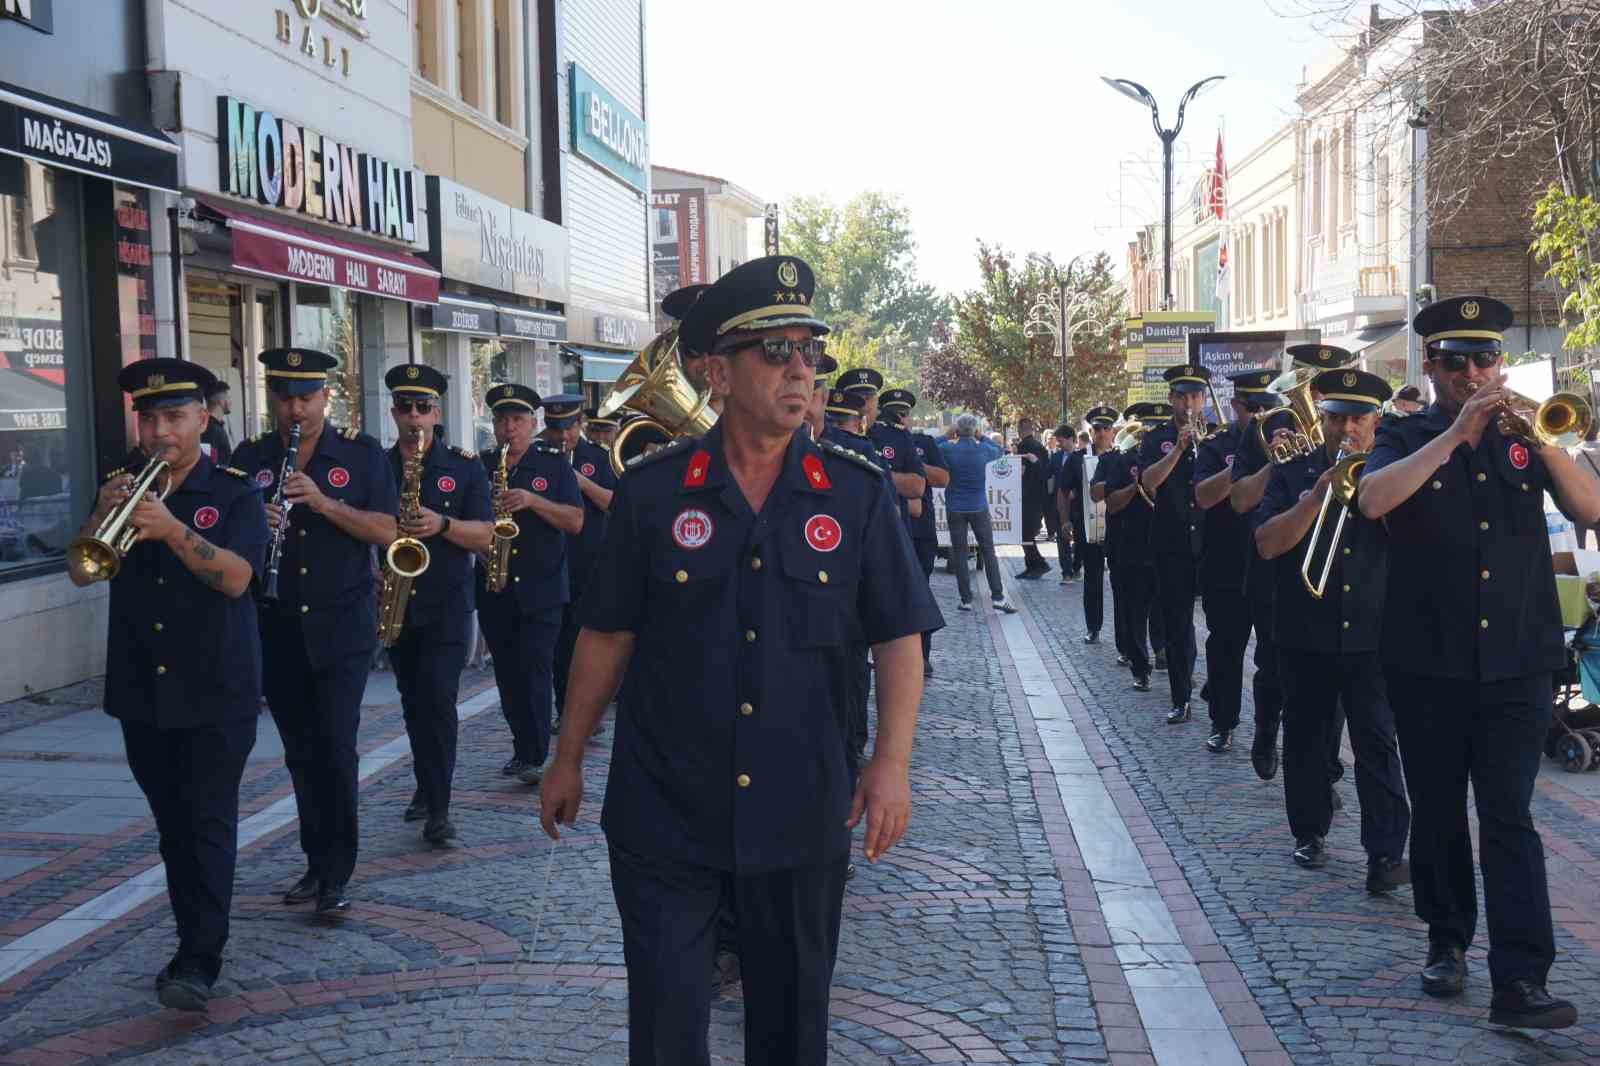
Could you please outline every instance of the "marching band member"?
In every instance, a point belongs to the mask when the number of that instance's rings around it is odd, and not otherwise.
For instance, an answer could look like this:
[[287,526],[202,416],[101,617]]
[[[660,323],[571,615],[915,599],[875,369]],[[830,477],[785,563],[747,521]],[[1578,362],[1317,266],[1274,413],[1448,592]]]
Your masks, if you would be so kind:
[[490,549],[493,528],[488,478],[475,454],[435,440],[448,383],[444,374],[422,363],[393,366],[384,377],[392,398],[391,414],[400,437],[387,454],[396,485],[404,483],[404,463],[415,456],[415,435],[420,433],[424,458],[420,516],[414,521],[400,521],[400,535],[422,539],[429,551],[429,567],[414,579],[400,637],[389,650],[412,752],[416,789],[403,815],[406,821],[424,820],[423,840],[438,847],[456,836],[449,809],[457,745],[459,679],[469,651],[467,644],[473,603],[473,564],[475,553]]
[[[268,533],[259,490],[240,470],[214,465],[201,449],[201,434],[208,423],[203,389],[215,380],[203,366],[174,359],[145,359],[126,365],[116,380],[133,401],[140,447],[106,480],[80,534],[92,536],[109,514],[127,506],[130,485],[151,458],[168,462],[169,470],[131,509],[130,521],[140,534],[111,579],[104,709],[121,724],[128,764],[155,817],[178,940],[177,953],[156,977],[155,988],[164,1007],[202,1011],[221,969],[234,882],[240,780],[256,736],[261,665],[257,615],[249,589],[263,568]],[[69,551],[68,575],[79,586],[96,579],[74,564],[76,543]]]
[[[275,431],[242,443],[232,458],[270,496],[282,471],[293,470],[282,479],[283,506],[266,504],[268,527],[283,530],[278,600],[260,604],[265,696],[280,733],[294,788],[307,871],[283,896],[290,905],[315,899],[318,915],[338,916],[349,910],[348,882],[354,870],[358,847],[358,762],[356,743],[362,701],[377,640],[376,592],[372,548],[384,549],[397,538],[397,489],[381,444],[371,436],[327,423],[328,371],[340,365],[333,355],[303,348],[280,348],[261,353]],[[285,455],[295,425],[301,429],[297,454]]]
[[582,498],[584,517],[581,531],[567,542],[569,596],[562,610],[561,630],[557,641],[554,662],[555,720],[559,728],[572,653],[578,630],[576,611],[584,589],[587,574],[603,543],[605,522],[617,481],[610,460],[610,449],[583,439],[582,397],[574,393],[546,397],[543,403],[545,426],[541,434],[543,443],[556,448],[564,455],[575,477]]
[[[1391,391],[1377,375],[1353,370],[1324,371],[1316,380],[1325,445],[1311,455],[1275,465],[1265,495],[1252,517],[1258,554],[1271,563],[1276,579],[1276,629],[1272,637],[1278,649],[1285,688],[1283,766],[1285,799],[1296,864],[1316,870],[1326,864],[1325,842],[1333,812],[1327,780],[1327,745],[1341,704],[1349,725],[1361,811],[1361,840],[1368,857],[1367,891],[1383,894],[1411,881],[1403,857],[1410,821],[1391,708],[1386,694],[1379,651],[1389,557],[1386,537],[1378,523],[1347,509],[1329,494],[1340,456],[1370,452],[1381,406]],[[1341,537],[1333,536],[1341,512],[1346,512]],[[1327,574],[1322,596],[1312,590]]]
[[1600,490],[1561,448],[1503,433],[1496,422],[1510,398],[1502,383],[1503,333],[1514,317],[1510,307],[1486,296],[1440,300],[1417,313],[1412,328],[1422,339],[1435,402],[1424,411],[1384,425],[1369,457],[1358,500],[1363,517],[1387,520],[1391,553],[1383,654],[1414,811],[1411,857],[1416,912],[1429,928],[1429,952],[1421,975],[1425,992],[1445,997],[1460,994],[1478,915],[1466,804],[1468,784],[1477,803],[1492,990],[1490,1021],[1523,1028],[1561,1028],[1577,1022],[1574,1004],[1550,995],[1545,987],[1555,948],[1542,844],[1529,808],[1552,707],[1552,672],[1565,667],[1564,640],[1542,500],[1547,491],[1580,526],[1600,522]]
[[[1134,679],[1133,689],[1148,693],[1153,665],[1146,648],[1146,634],[1155,635],[1148,616],[1155,599],[1155,567],[1150,552],[1150,524],[1153,511],[1142,490],[1136,453],[1109,452],[1097,464],[1091,480],[1091,491],[1098,491],[1109,516],[1118,516],[1114,576],[1114,608],[1123,627],[1124,652]],[[1129,406],[1124,416],[1152,427],[1146,431],[1146,439],[1158,427],[1161,416],[1171,417],[1169,405],[1142,402]]]
[[1118,411],[1108,406],[1098,405],[1087,411],[1085,418],[1091,428],[1091,445],[1088,451],[1070,453],[1063,464],[1057,489],[1063,512],[1061,526],[1070,527],[1084,575],[1083,606],[1085,625],[1084,644],[1097,644],[1103,623],[1104,571],[1106,560],[1107,520],[1105,501],[1091,499],[1090,486],[1098,467],[1112,450]]

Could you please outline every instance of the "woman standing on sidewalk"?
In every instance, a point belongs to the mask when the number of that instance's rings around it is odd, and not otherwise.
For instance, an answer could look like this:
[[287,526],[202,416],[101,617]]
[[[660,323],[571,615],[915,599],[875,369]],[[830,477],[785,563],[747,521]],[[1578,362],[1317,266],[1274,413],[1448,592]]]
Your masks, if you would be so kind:
[[957,421],[957,441],[942,445],[941,451],[949,471],[950,482],[945,495],[946,512],[951,541],[951,560],[955,569],[960,599],[959,610],[972,610],[972,595],[967,556],[967,534],[969,527],[976,538],[995,608],[1009,614],[1015,610],[1006,600],[995,552],[986,491],[987,465],[1003,454],[996,445],[974,438],[978,420],[972,414],[962,414]]

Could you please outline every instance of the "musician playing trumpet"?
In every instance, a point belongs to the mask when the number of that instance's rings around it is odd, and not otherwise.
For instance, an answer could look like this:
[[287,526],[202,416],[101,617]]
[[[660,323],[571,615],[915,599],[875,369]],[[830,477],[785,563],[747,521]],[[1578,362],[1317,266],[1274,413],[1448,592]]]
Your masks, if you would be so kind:
[[457,742],[459,677],[466,660],[473,598],[473,554],[490,549],[493,530],[488,473],[472,451],[449,447],[436,438],[448,383],[444,374],[424,363],[393,366],[384,377],[392,398],[391,412],[399,442],[386,453],[396,485],[404,484],[404,468],[421,450],[420,506],[414,514],[401,511],[399,534],[425,543],[429,566],[414,579],[399,638],[389,650],[412,752],[416,789],[403,815],[405,821],[424,821],[423,840],[438,848],[457,836],[449,811]]
[[1358,498],[1363,517],[1387,520],[1391,556],[1382,650],[1416,819],[1411,854],[1417,915],[1429,926],[1429,950],[1421,975],[1424,992],[1439,996],[1460,995],[1466,975],[1465,953],[1475,934],[1477,905],[1466,802],[1469,781],[1477,808],[1488,933],[1492,1023],[1529,1028],[1560,1028],[1576,1023],[1576,1007],[1545,989],[1555,950],[1542,843],[1531,819],[1531,797],[1552,710],[1552,673],[1565,667],[1564,639],[1543,504],[1546,492],[1580,526],[1600,522],[1600,491],[1560,447],[1502,433],[1498,422],[1510,397],[1502,385],[1503,334],[1514,318],[1510,307],[1489,297],[1469,296],[1437,301],[1416,314],[1412,328],[1421,338],[1436,403],[1378,431]]
[[[155,816],[178,939],[177,953],[155,979],[160,1003],[178,1009],[202,1011],[222,964],[234,878],[239,783],[256,734],[261,666],[256,612],[248,590],[262,569],[268,533],[259,491],[236,469],[214,466],[199,446],[208,417],[202,391],[216,380],[204,367],[171,358],[133,362],[118,375],[118,385],[132,397],[141,445],[106,481],[83,533],[94,535],[113,514],[126,511],[139,533],[111,579],[104,708],[121,723],[129,765]],[[135,504],[128,494],[133,477],[152,460],[165,461],[167,470]],[[68,575],[81,586],[95,579],[69,560]]]
[[1304,868],[1319,869],[1327,863],[1326,839],[1333,813],[1326,751],[1340,729],[1338,709],[1342,701],[1355,757],[1355,783],[1360,802],[1362,845],[1368,856],[1367,891],[1376,894],[1389,892],[1411,880],[1404,858],[1410,819],[1390,703],[1387,698],[1380,656],[1384,596],[1389,566],[1387,538],[1379,524],[1348,507],[1349,494],[1337,492],[1341,478],[1354,485],[1358,458],[1371,450],[1381,406],[1392,390],[1380,377],[1358,370],[1331,370],[1315,377],[1324,447],[1274,467],[1264,496],[1253,514],[1256,548],[1275,576],[1275,633],[1285,693],[1282,766],[1288,822],[1295,842],[1292,860]]

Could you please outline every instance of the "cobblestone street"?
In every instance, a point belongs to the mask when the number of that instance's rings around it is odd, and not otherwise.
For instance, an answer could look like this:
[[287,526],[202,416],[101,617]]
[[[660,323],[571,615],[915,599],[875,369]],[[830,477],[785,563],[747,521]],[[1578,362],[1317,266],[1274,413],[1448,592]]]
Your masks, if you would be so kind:
[[[914,818],[905,841],[849,884],[833,1000],[832,1061],[843,1063],[1387,1064],[1600,1062],[1600,925],[1600,797],[1585,778],[1544,770],[1535,806],[1547,847],[1560,950],[1550,989],[1577,1002],[1584,1027],[1530,1036],[1487,1026],[1488,982],[1481,941],[1469,957],[1468,995],[1458,1003],[1424,998],[1414,975],[1426,945],[1407,890],[1387,899],[1365,895],[1354,787],[1346,777],[1327,870],[1302,871],[1290,863],[1280,781],[1259,782],[1248,765],[1250,707],[1231,755],[1207,754],[1203,704],[1189,726],[1167,728],[1163,693],[1133,694],[1111,644],[1082,645],[1081,584],[1016,582],[1022,614],[957,613],[953,579],[940,571],[933,584],[949,625],[938,637],[913,760]],[[302,870],[288,781],[267,715],[245,778],[238,880],[226,970],[205,1016],[160,1010],[150,984],[174,943],[153,826],[92,684],[0,709],[0,1063],[504,1062],[618,1064],[626,1060],[626,985],[599,818],[609,732],[592,745],[584,816],[554,849],[536,828],[533,791],[497,775],[511,745],[488,674],[472,669],[463,677],[461,742],[453,815],[462,835],[453,849],[433,852],[399,816],[412,791],[409,756],[390,674],[374,674],[362,726],[362,850],[350,919],[333,929],[277,899]],[[742,1063],[741,1007],[735,991],[713,1006],[713,1061]]]

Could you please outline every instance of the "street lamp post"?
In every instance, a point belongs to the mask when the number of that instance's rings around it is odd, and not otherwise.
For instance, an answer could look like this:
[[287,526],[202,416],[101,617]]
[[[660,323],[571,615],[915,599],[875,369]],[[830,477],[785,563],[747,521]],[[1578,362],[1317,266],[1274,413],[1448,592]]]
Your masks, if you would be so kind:
[[1157,103],[1153,95],[1142,85],[1127,79],[1101,78],[1105,83],[1120,93],[1149,107],[1155,132],[1163,145],[1163,309],[1171,310],[1173,305],[1172,282],[1172,222],[1173,200],[1173,144],[1182,130],[1187,104],[1209,85],[1224,79],[1224,75],[1215,75],[1201,80],[1190,87],[1181,98],[1178,108],[1176,124],[1170,129],[1163,128]]
[[1068,361],[1074,338],[1082,329],[1104,334],[1108,324],[1093,314],[1093,296],[1084,292],[1076,292],[1069,302],[1067,294],[1076,264],[1084,257],[1080,256],[1069,262],[1063,277],[1057,281],[1054,294],[1041,295],[1030,310],[1024,326],[1024,336],[1031,339],[1042,333],[1054,337],[1056,344],[1056,356],[1060,366],[1060,423],[1068,420]]

